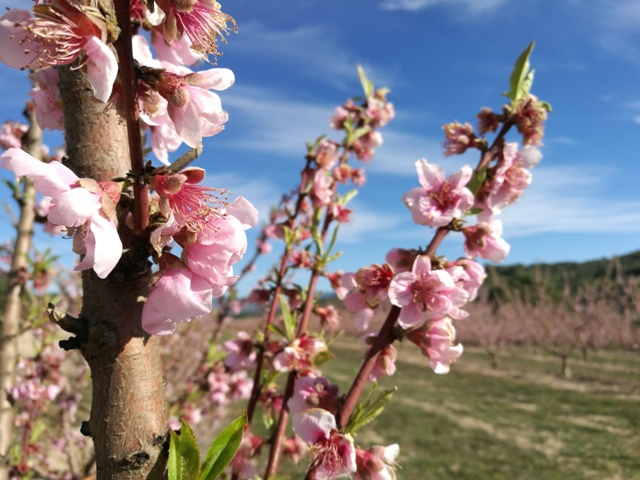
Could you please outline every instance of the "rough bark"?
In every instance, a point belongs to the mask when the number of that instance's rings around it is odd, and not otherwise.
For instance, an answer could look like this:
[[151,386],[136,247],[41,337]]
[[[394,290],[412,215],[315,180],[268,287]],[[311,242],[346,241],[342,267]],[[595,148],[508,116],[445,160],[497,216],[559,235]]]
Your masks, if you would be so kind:
[[[23,283],[19,281],[19,272],[27,267],[27,256],[31,247],[35,214],[34,208],[36,192],[32,181],[26,180],[19,203],[20,209],[18,224],[16,225],[17,233],[9,276],[9,286],[2,319],[0,325],[0,459],[5,459],[12,442],[13,435],[14,411],[6,395],[7,390],[15,385],[15,381],[18,356],[18,335],[20,331],[22,318],[21,303],[21,295],[23,287]],[[29,129],[23,137],[23,149],[38,159],[41,154],[41,130],[33,120]],[[0,480],[6,480],[9,474],[6,462],[0,462]]]
[[[90,420],[84,426],[84,431],[91,435],[96,448],[97,479],[128,479],[161,478],[165,469],[166,457],[163,449],[168,431],[167,417],[157,338],[151,338],[143,332],[141,325],[142,304],[139,297],[148,295],[150,279],[150,266],[144,245],[138,246],[134,238],[115,270],[104,280],[98,278],[92,270],[83,272],[83,308],[81,313],[82,329],[65,347],[79,348],[91,368],[93,395]],[[60,87],[64,108],[68,159],[66,163],[78,176],[103,181],[125,176],[130,167],[126,126],[114,108],[105,110],[105,105],[93,98],[92,90],[81,70],[62,68],[60,72]]]

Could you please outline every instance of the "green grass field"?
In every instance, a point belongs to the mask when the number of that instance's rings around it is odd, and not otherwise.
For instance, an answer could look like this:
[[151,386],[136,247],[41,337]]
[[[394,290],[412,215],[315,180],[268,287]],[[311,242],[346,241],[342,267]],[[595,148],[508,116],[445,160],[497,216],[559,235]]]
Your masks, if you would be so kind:
[[[380,387],[397,385],[398,391],[382,415],[374,422],[358,432],[357,443],[366,447],[375,444],[400,443],[398,479],[541,480],[603,479],[640,480],[640,357],[626,352],[597,352],[586,363],[576,356],[570,364],[573,375],[571,380],[559,378],[559,360],[524,347],[504,353],[499,370],[491,370],[488,357],[479,349],[469,348],[446,376],[435,375],[417,349],[409,344],[400,344],[397,375],[380,381]],[[356,343],[343,338],[331,346],[337,358],[325,366],[331,380],[345,390],[359,365],[361,354]],[[283,478],[301,479],[304,474],[286,469]]]

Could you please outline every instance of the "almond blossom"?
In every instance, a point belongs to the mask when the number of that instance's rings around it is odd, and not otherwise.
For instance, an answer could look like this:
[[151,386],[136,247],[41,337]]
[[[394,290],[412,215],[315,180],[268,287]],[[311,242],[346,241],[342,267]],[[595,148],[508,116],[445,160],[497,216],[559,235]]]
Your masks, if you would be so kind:
[[106,36],[105,20],[97,9],[79,6],[65,0],[56,0],[52,3],[38,4],[33,7],[35,17],[31,17],[29,12],[24,10],[10,10],[0,18],[0,42],[3,46],[0,56],[0,61],[13,68],[38,70],[73,63],[80,55],[84,55],[82,62],[86,68],[88,80],[94,91],[94,96],[104,103],[109,99],[118,69],[117,60],[111,48],[104,43]]
[[236,334],[236,339],[225,341],[222,348],[227,352],[227,356],[224,361],[225,366],[232,371],[242,369],[246,370],[250,368],[255,361],[256,355],[254,348],[253,342],[249,334],[243,331],[241,331]]
[[407,338],[421,348],[423,355],[429,358],[430,365],[435,374],[445,374],[449,372],[450,364],[462,354],[464,347],[460,344],[454,346],[453,342],[455,338],[455,330],[449,318],[443,317],[444,318],[433,319],[407,334]]
[[490,223],[480,221],[477,225],[464,228],[463,233],[465,237],[464,250],[466,255],[470,258],[474,258],[478,256],[496,263],[498,263],[505,259],[509,252],[510,248],[509,244],[501,237],[502,233],[502,224],[501,220],[495,220]]
[[393,444],[386,447],[379,446],[375,446],[366,450],[360,449],[356,449],[356,457],[357,471],[355,476],[356,480],[396,480],[395,468],[397,467],[395,461],[399,454],[399,444]]
[[464,290],[457,288],[451,275],[446,270],[438,270],[432,271],[430,259],[426,256],[422,255],[417,257],[410,272],[404,272],[394,277],[389,287],[389,297],[392,304],[401,308],[398,322],[404,329],[416,326],[426,319],[450,315],[456,318],[463,318],[467,313],[457,308],[467,302],[467,294]]
[[67,227],[74,237],[74,251],[85,255],[81,263],[77,266],[76,270],[93,269],[100,278],[106,278],[116,265],[122,255],[122,244],[117,231],[115,207],[120,195],[120,188],[115,182],[97,182],[91,179],[80,179],[68,168],[59,162],[43,163],[20,149],[11,148],[2,155],[2,167],[14,172],[18,178],[24,176],[33,180],[36,188],[42,195],[50,197],[52,206],[48,215],[49,222],[54,225]]
[[175,331],[177,323],[188,323],[194,318],[203,316],[211,312],[213,294],[211,285],[203,278],[191,271],[174,256],[166,253],[161,259],[165,264],[144,305],[142,313],[142,327],[148,333],[155,335],[168,335]]
[[328,480],[348,475],[357,471],[355,448],[351,434],[338,434],[336,421],[334,415],[321,408],[311,408],[292,414],[292,430],[306,443],[310,445],[314,458],[312,466],[315,470],[315,479],[320,480]]
[[413,221],[417,224],[435,227],[441,227],[447,225],[455,218],[461,218],[473,204],[474,196],[466,187],[472,175],[472,169],[466,165],[458,172],[445,179],[443,170],[439,166],[430,164],[424,159],[420,159],[415,163],[421,187],[413,188],[402,197],[404,202],[411,212]]

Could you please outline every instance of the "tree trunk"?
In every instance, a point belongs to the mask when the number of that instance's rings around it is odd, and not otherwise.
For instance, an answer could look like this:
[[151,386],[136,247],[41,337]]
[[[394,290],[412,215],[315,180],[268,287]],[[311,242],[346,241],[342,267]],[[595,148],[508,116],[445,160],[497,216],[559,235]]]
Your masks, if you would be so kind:
[[[80,328],[75,338],[65,344],[66,348],[79,348],[91,368],[93,397],[89,422],[83,425],[83,431],[92,437],[96,453],[97,479],[129,479],[162,478],[166,463],[165,446],[168,433],[168,424],[157,338],[150,338],[141,328],[142,297],[148,295],[150,280],[150,265],[145,244],[138,245],[134,238],[132,245],[125,245],[125,253],[115,270],[104,280],[97,277],[92,270],[83,272],[83,306],[80,316]],[[131,168],[125,122],[114,108],[106,109],[104,104],[94,99],[92,89],[81,69],[60,68],[60,89],[63,101],[68,159],[66,163],[78,176],[103,181],[125,176]]]

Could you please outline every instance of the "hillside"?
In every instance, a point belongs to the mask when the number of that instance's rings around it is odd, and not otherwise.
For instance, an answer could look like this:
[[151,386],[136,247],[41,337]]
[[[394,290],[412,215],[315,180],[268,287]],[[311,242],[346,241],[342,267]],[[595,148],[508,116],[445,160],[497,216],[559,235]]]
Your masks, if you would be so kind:
[[510,286],[517,288],[532,284],[536,277],[542,277],[546,279],[551,287],[555,289],[563,289],[566,278],[573,289],[606,278],[614,278],[619,274],[625,277],[640,276],[640,250],[611,259],[606,258],[584,262],[540,263],[528,266],[520,264],[508,266],[491,266],[487,268],[489,272],[493,272]]

